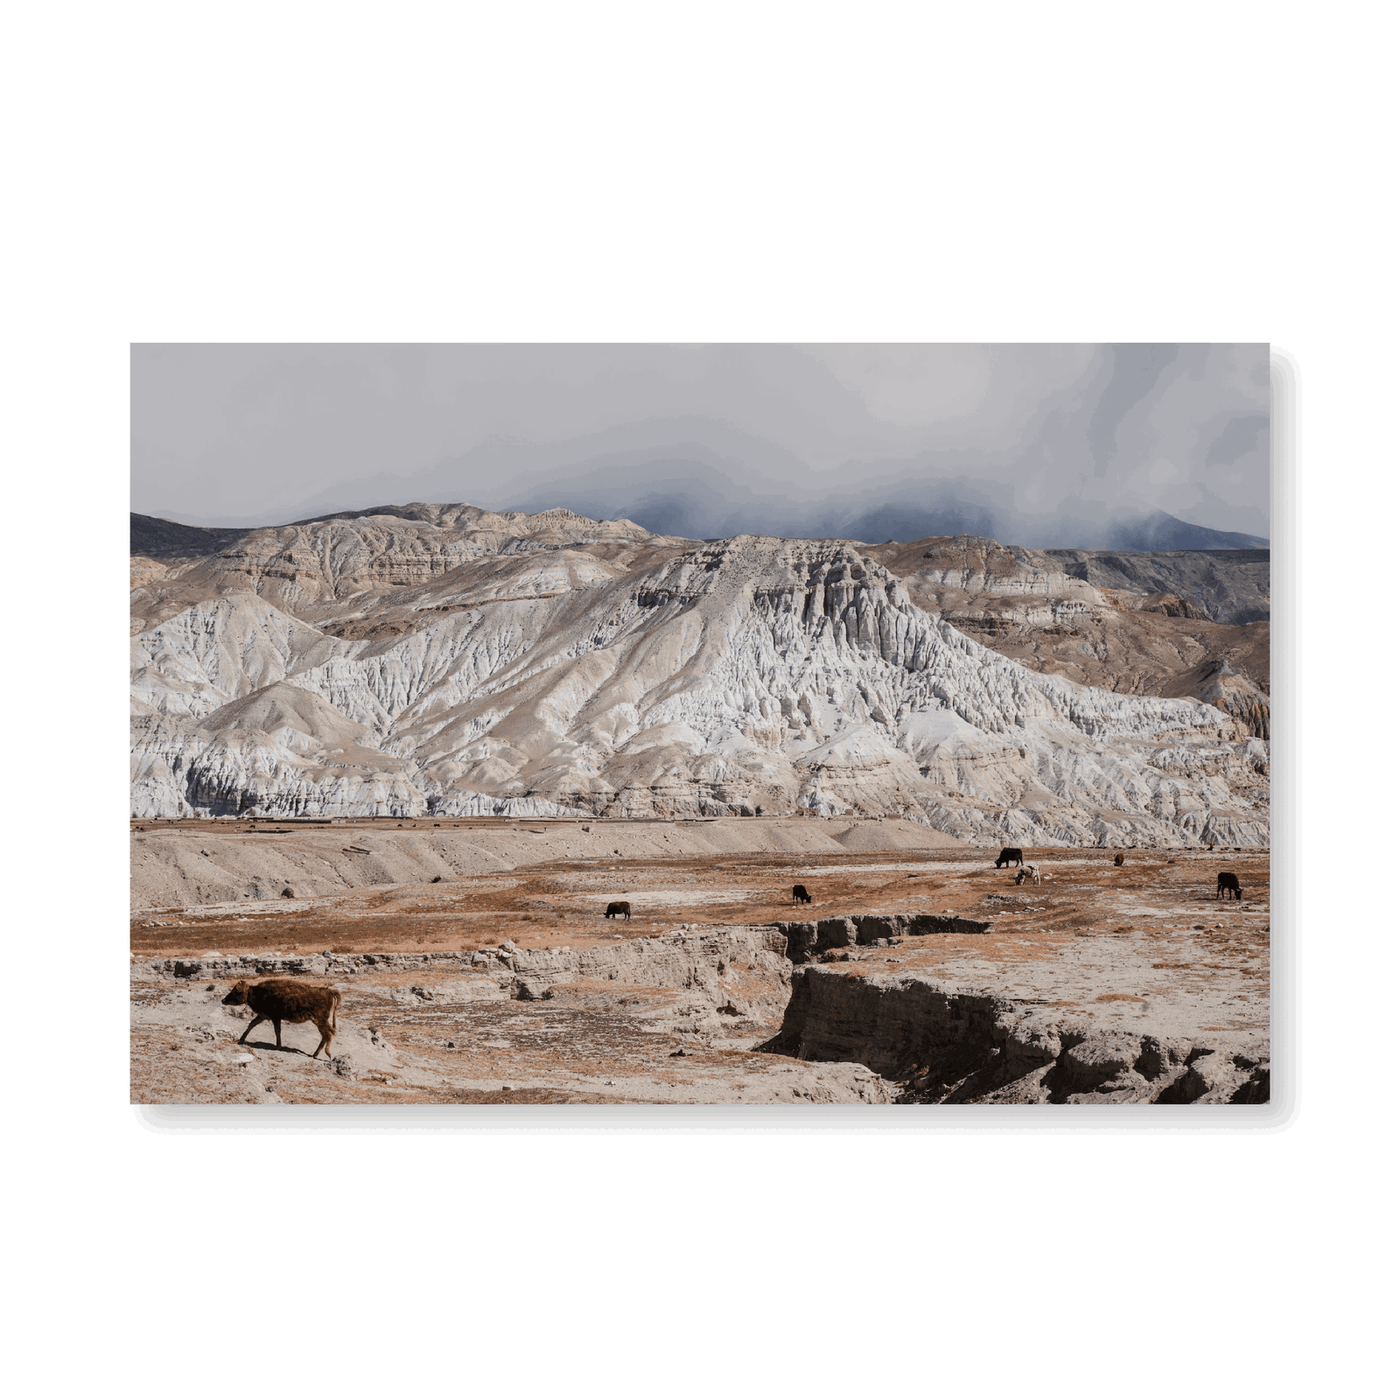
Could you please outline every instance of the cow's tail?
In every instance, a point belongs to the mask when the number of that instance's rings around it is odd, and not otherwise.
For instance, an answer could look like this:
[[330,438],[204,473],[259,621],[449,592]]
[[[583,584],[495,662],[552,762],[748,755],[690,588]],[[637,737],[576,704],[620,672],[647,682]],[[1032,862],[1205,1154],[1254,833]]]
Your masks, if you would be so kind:
[[337,1011],[342,999],[342,995],[338,990],[332,989],[331,1020],[332,1029],[338,1031]]

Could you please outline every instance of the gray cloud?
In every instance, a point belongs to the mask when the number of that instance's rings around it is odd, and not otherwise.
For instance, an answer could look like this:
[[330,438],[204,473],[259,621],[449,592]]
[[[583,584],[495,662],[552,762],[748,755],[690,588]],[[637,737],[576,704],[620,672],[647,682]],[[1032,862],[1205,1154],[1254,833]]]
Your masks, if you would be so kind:
[[1101,477],[1106,474],[1116,449],[1118,430],[1131,409],[1149,397],[1163,374],[1177,357],[1178,347],[1171,345],[1145,344],[1106,347],[1113,367],[1107,385],[1099,400],[1088,428],[1089,442],[1095,458],[1095,475]]
[[1263,345],[236,346],[133,346],[132,359],[132,501],[134,510],[202,524],[253,524],[408,500],[464,500],[495,508],[607,498],[620,514],[641,498],[693,530],[824,527],[859,506],[886,519],[969,519],[1027,532],[1021,543],[1047,542],[1060,530],[1155,508],[1216,529],[1264,534],[1268,526],[1268,349]]
[[1260,451],[1268,452],[1269,419],[1267,415],[1246,413],[1231,417],[1206,448],[1205,461],[1206,466],[1229,465]]

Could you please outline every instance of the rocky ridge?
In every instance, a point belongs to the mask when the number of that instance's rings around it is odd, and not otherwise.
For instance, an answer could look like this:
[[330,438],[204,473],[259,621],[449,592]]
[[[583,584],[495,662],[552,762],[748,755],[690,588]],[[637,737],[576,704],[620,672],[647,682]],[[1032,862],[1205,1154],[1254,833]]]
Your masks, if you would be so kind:
[[[926,611],[869,548],[841,542],[745,537],[706,543],[655,537],[627,521],[593,522],[564,511],[509,517],[462,506],[413,506],[404,514],[338,519],[247,533],[216,554],[175,561],[133,560],[133,813],[139,816],[202,814],[319,815],[599,814],[660,817],[793,811],[902,815],[955,835],[1041,844],[1205,840],[1241,846],[1267,843],[1268,747],[1229,707],[1195,698],[1116,694],[1021,666]],[[1232,672],[1217,668],[1210,681],[1229,697]]]
[[972,535],[871,547],[867,550],[901,578],[915,601],[990,648],[1033,669],[1115,692],[1199,699],[1231,715],[1252,737],[1269,738],[1269,660],[1270,563],[1268,550],[1186,550],[1152,554],[1075,550],[1029,550]]

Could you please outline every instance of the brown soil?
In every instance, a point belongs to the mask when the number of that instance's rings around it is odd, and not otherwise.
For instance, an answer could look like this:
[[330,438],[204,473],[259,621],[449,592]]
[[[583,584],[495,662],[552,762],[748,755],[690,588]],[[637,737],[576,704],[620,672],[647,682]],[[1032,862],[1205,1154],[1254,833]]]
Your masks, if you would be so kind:
[[[509,938],[522,948],[582,947],[616,938],[646,936],[681,925],[752,924],[870,912],[927,911],[995,921],[993,936],[938,935],[941,949],[1003,960],[1048,955],[1083,933],[1116,933],[1103,925],[1120,897],[1161,895],[1172,901],[1229,910],[1233,902],[1215,902],[1212,865],[1236,871],[1245,887],[1253,927],[1262,908],[1267,926],[1268,853],[1259,852],[1180,856],[1164,853],[1130,854],[1124,867],[1114,867],[1110,852],[1025,849],[1025,860],[1044,866],[1045,884],[1014,886],[1014,871],[994,871],[996,849],[950,852],[889,852],[829,855],[796,863],[771,855],[551,864],[424,885],[360,890],[317,900],[262,901],[134,917],[130,950],[141,958],[196,956],[214,948],[226,954],[468,950],[494,946]],[[602,918],[607,903],[624,898],[632,904],[632,920]],[[792,906],[791,887],[802,882],[814,896],[812,905]]]
[[[308,1057],[317,1037],[313,1027],[285,1027],[282,1052],[265,1025],[238,1048],[241,1008],[221,1008],[224,984],[180,983],[142,971],[154,959],[271,954],[468,952],[512,941],[521,949],[587,949],[699,930],[870,913],[950,913],[993,924],[989,935],[938,934],[836,953],[854,975],[919,973],[1088,1016],[1101,1024],[1184,1034],[1206,1029],[1267,1035],[1269,1003],[1268,853],[1130,851],[1122,868],[1103,850],[1026,850],[1044,873],[1044,884],[1015,886],[1013,871],[993,869],[995,849],[719,856],[546,863],[435,883],[360,889],[332,896],[143,913],[132,920],[133,985],[132,1090],[135,1102],[286,1102],[575,1103],[598,1102],[883,1102],[862,1065],[809,1063],[755,1051],[777,1023],[726,1019],[692,988],[578,979],[553,986],[547,1000],[513,1001],[490,980],[453,971],[370,972],[347,981],[335,1053],[353,1049],[358,1069],[348,1076]],[[763,999],[762,970],[725,968],[723,992],[750,1006]],[[1214,901],[1215,872],[1235,870],[1245,890],[1243,902]],[[631,922],[601,916],[615,898],[632,902]],[[793,908],[790,887],[804,883],[815,901]]]

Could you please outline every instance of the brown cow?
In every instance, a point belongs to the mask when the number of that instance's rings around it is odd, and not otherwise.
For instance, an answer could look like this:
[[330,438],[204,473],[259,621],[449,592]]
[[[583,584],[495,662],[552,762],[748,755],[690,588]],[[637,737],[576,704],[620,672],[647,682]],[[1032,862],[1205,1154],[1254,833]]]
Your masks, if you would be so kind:
[[610,919],[620,915],[630,922],[631,908],[629,901],[616,901],[608,904],[605,917]]
[[1115,866],[1120,867],[1124,865],[1124,857],[1121,852],[1116,854],[1113,862]]
[[308,984],[292,979],[271,979],[252,985],[241,979],[222,1000],[225,1005],[248,1005],[256,1013],[237,1043],[244,1044],[253,1029],[264,1020],[272,1021],[278,1049],[282,1049],[281,1026],[283,1021],[295,1024],[312,1021],[321,1033],[321,1041],[311,1058],[316,1058],[323,1049],[327,1049],[337,1029],[336,1012],[342,998],[338,990]]

